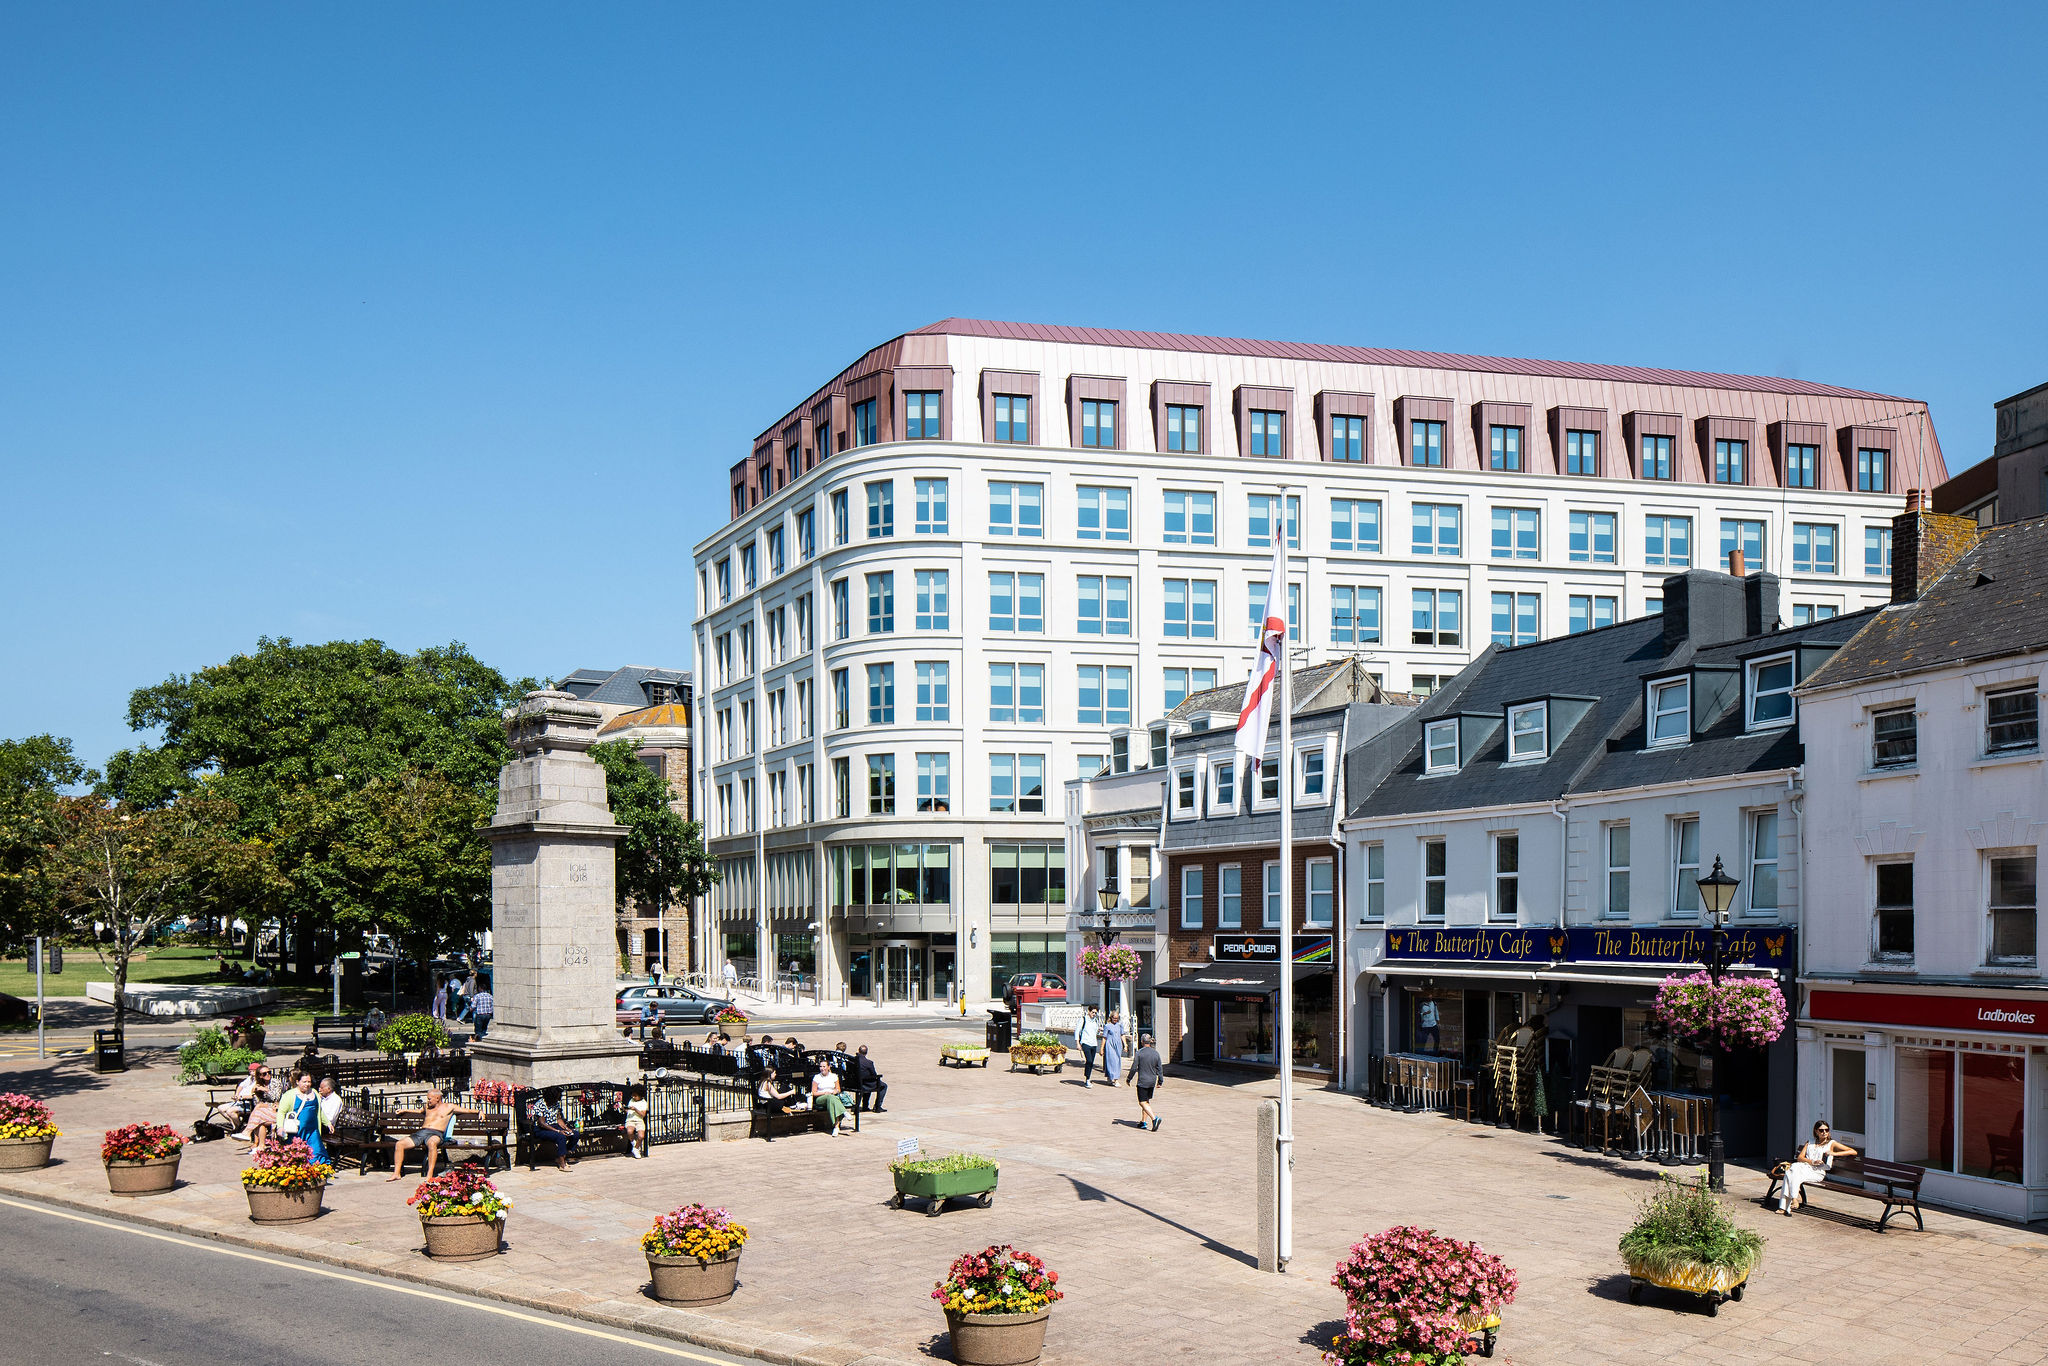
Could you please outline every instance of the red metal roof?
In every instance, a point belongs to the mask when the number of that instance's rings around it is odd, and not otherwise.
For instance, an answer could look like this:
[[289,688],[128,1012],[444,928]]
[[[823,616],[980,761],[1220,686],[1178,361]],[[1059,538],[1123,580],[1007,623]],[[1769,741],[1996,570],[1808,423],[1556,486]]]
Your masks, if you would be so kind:
[[1027,341],[1151,349],[1338,363],[1438,369],[1778,393],[1821,397],[1885,399],[1918,404],[1917,400],[1783,378],[1667,370],[1642,367],[1508,358],[1309,343],[1282,342],[972,319],[949,318],[915,330],[911,335],[938,334]]

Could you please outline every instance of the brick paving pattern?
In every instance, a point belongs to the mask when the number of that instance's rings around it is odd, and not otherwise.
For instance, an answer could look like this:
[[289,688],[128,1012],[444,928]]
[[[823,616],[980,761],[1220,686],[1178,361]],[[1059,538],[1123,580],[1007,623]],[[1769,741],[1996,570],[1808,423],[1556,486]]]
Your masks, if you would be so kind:
[[[102,1079],[76,1059],[0,1063],[0,1087],[47,1095],[59,1109],[58,1166],[0,1179],[0,1192],[43,1193],[212,1235],[624,1323],[768,1359],[828,1363],[943,1359],[943,1320],[927,1292],[954,1254],[1004,1240],[1045,1256],[1067,1289],[1048,1334],[1048,1362],[1309,1363],[1342,1314],[1329,1271],[1353,1239],[1399,1222],[1479,1241],[1517,1268],[1523,1291],[1506,1316],[1499,1359],[1515,1362],[1915,1363],[2048,1361],[2048,1240],[2035,1232],[1933,1211],[1924,1235],[1907,1224],[1876,1235],[1863,1202],[1816,1195],[1829,1212],[1784,1219],[1758,1206],[1762,1176],[1732,1171],[1737,1215],[1771,1240],[1748,1297],[1711,1318],[1673,1297],[1630,1307],[1614,1244],[1657,1169],[1585,1155],[1547,1140],[1426,1116],[1391,1115],[1330,1092],[1300,1092],[1295,1269],[1277,1278],[1254,1270],[1253,1111],[1274,1083],[1200,1075],[1173,1078],[1160,1094],[1166,1121],[1159,1133],[1140,1132],[1128,1088],[1082,1090],[1075,1077],[938,1068],[936,1047],[960,1028],[871,1030],[806,1022],[807,1043],[868,1042],[891,1086],[888,1114],[868,1117],[858,1138],[801,1137],[660,1147],[649,1161],[593,1157],[569,1173],[516,1171],[499,1182],[515,1202],[504,1256],[470,1267],[426,1263],[403,1183],[345,1173],[328,1191],[329,1215],[303,1228],[261,1229],[248,1223],[232,1143],[188,1146],[178,1191],[141,1202],[108,1198],[95,1150],[101,1129],[145,1118],[188,1128],[202,1104],[165,1063]],[[692,1200],[725,1206],[752,1228],[736,1299],[714,1310],[686,1314],[647,1302],[637,1237],[653,1214]],[[889,1209],[887,1165],[900,1138],[917,1137],[927,1153],[962,1148],[995,1153],[1004,1165],[993,1209],[954,1207],[938,1218]]]

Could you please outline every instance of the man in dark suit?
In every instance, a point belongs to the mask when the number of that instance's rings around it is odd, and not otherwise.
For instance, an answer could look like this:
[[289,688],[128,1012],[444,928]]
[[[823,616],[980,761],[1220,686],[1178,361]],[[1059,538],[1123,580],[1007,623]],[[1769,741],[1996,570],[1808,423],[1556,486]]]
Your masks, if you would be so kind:
[[872,1110],[877,1113],[883,1113],[883,1103],[888,1088],[868,1054],[868,1047],[861,1044],[853,1060],[853,1069],[856,1086],[856,1109],[869,1109],[868,1100],[872,1095],[873,1101]]

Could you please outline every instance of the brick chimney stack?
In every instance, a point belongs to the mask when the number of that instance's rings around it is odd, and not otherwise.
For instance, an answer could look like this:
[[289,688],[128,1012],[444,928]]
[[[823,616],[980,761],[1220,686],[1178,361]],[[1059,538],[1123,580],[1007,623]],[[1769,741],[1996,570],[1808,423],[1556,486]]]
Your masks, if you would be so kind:
[[1908,491],[1907,510],[1893,519],[1892,542],[1892,603],[1913,603],[1931,583],[1975,547],[1982,531],[1973,517],[1935,513],[1924,508],[1920,489]]
[[1744,577],[1746,573],[1745,560],[1743,553],[1739,547],[1730,551],[1728,557],[1728,571],[1730,575],[1739,578]]

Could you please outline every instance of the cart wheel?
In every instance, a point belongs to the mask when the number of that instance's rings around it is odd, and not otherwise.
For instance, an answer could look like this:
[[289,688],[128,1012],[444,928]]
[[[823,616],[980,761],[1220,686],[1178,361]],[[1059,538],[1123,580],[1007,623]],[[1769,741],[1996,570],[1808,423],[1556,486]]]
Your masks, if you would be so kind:
[[941,1212],[944,1202],[942,1198],[933,1198],[928,1202],[927,1217],[937,1218]]
[[890,1208],[899,1210],[903,1208],[904,1198],[902,1193],[898,1192],[891,1197],[890,1204]]
[[1638,1281],[1632,1281],[1627,1296],[1629,1304],[1636,1305],[1641,1304],[1643,1289],[1643,1283]]
[[1706,1297],[1705,1313],[1711,1317],[1718,1316],[1721,1298],[1717,1295],[1710,1295]]
[[1739,1302],[1743,1299],[1746,1287],[1746,1284],[1739,1284],[1732,1288],[1728,1298]]
[[979,1196],[978,1203],[979,1207],[983,1209],[989,1209],[992,1205],[992,1193],[984,1193]]
[[1489,1329],[1485,1331],[1483,1344],[1480,1351],[1482,1357],[1489,1358],[1493,1356],[1497,1339],[1497,1330]]

